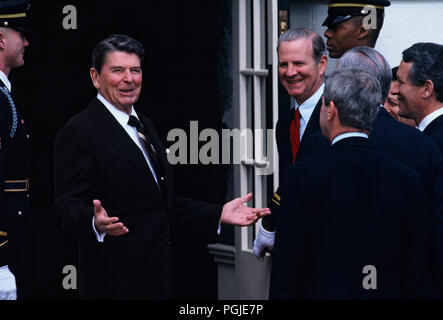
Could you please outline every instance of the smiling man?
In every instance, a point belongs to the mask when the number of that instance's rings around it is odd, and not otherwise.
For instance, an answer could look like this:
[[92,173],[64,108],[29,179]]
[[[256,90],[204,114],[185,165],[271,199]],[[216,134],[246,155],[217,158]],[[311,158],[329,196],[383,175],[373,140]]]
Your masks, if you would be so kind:
[[[327,49],[331,58],[339,58],[349,49],[360,46],[368,46],[374,48],[383,25],[385,12],[384,8],[390,5],[390,1],[380,0],[364,0],[360,1],[350,0],[330,0],[328,3],[328,15],[323,24],[327,29],[324,34],[327,39]],[[367,16],[375,12],[373,20]]]
[[432,43],[418,43],[403,51],[403,59],[400,64],[397,74],[398,81],[392,89],[393,93],[398,95],[399,107],[399,115],[414,120],[419,130],[435,139],[443,151],[443,45]]
[[[280,182],[284,176],[286,170],[291,164],[312,154],[313,149],[309,141],[310,136],[320,130],[319,123],[319,116],[324,85],[323,85],[325,73],[328,61],[325,44],[321,37],[311,30],[304,28],[297,28],[288,30],[280,36],[277,49],[278,55],[278,69],[280,82],[287,92],[295,101],[295,107],[289,110],[287,114],[280,118],[276,127],[276,138],[279,155],[279,170]],[[270,208],[273,214],[263,219],[259,229],[259,233],[254,243],[254,254],[260,259],[266,251],[273,251],[275,220],[277,216],[281,191],[279,187],[271,200]]]
[[140,42],[125,35],[113,35],[95,45],[93,56],[93,65],[89,73],[98,94],[86,109],[74,117],[60,130],[55,143],[54,153],[56,198],[55,209],[62,218],[64,228],[76,236],[79,242],[79,293],[81,299],[169,299],[174,297],[173,264],[175,235],[174,230],[184,228],[190,232],[215,240],[220,222],[244,226],[256,222],[259,217],[270,213],[268,209],[253,209],[242,205],[251,199],[251,194],[234,200],[222,206],[176,197],[173,192],[173,182],[172,169],[167,160],[165,150],[151,120],[136,112],[134,108],[141,92],[144,50]]

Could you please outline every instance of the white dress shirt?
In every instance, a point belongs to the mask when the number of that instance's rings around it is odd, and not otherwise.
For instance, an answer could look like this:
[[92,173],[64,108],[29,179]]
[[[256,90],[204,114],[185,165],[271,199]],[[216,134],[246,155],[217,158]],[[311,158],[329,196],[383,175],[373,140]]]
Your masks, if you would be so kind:
[[0,70],[0,79],[5,85],[9,91],[10,93],[11,91],[11,83],[8,78],[4,72]]
[[322,96],[323,94],[324,88],[324,84],[322,84],[315,94],[305,101],[300,105],[295,101],[295,110],[298,108],[300,112],[301,117],[300,118],[300,141],[301,141],[305,130],[312,114],[318,102]]
[[420,123],[417,128],[421,131],[423,132],[430,123],[438,117],[443,114],[443,107],[440,107],[442,108],[436,110],[425,117]]

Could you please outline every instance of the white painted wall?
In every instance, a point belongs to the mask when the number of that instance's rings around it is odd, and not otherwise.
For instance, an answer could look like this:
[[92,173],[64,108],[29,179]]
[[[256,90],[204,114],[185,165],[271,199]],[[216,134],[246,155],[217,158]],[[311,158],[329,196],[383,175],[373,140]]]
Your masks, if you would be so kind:
[[401,54],[403,50],[418,42],[433,42],[443,44],[443,0],[418,0],[420,1],[391,0],[391,6],[385,9],[386,15],[384,24],[375,48],[384,55],[392,67],[396,66],[400,63],[402,56]]

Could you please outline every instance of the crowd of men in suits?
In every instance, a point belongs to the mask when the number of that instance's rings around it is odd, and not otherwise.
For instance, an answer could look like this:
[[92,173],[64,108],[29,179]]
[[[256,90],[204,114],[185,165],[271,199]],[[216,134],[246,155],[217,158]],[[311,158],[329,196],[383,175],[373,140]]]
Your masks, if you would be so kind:
[[[270,292],[270,299],[443,299],[443,46],[435,43],[417,43],[403,51],[403,57],[393,80],[391,67],[381,53],[373,49],[383,24],[384,9],[391,2],[382,0],[361,1],[331,0],[325,22],[327,43],[315,32],[305,28],[290,29],[280,36],[278,43],[278,70],[281,84],[295,101],[295,106],[278,121],[276,130],[281,185],[273,196],[271,209],[254,209],[243,206],[252,198],[250,194],[219,206],[176,197],[173,192],[173,175],[164,148],[151,120],[136,112],[133,106],[140,95],[144,49],[140,42],[125,35],[113,35],[97,43],[92,56],[94,62],[89,74],[98,94],[86,109],[71,119],[59,132],[54,149],[56,199],[55,212],[62,217],[64,227],[78,238],[79,252],[80,297],[86,299],[174,299],[174,230],[180,227],[213,239],[223,223],[246,226],[262,218],[253,251],[259,259],[269,250],[273,258]],[[9,71],[24,64],[23,51],[27,44],[26,12],[29,8],[29,0],[0,2],[0,180],[2,184],[0,226],[0,299],[26,298],[26,284],[28,277],[26,249],[29,241],[29,166],[27,154],[28,136],[10,95]],[[336,71],[325,77],[328,60],[327,50],[330,58],[340,58]],[[365,21],[373,8],[378,22],[375,29],[367,28]],[[403,123],[401,119],[413,120],[413,126]],[[385,106],[399,103],[396,111]]]
[[[403,51],[403,58],[396,72],[396,81],[392,83],[392,69],[381,53],[373,49],[380,29],[375,34],[363,26],[364,4],[375,5],[381,17],[389,1],[365,1],[360,5],[346,1],[330,1],[325,36],[330,57],[340,58],[336,70],[322,82],[327,62],[326,46],[317,34],[304,28],[289,30],[280,37],[278,45],[279,72],[281,84],[295,100],[295,106],[286,117],[279,119],[277,126],[277,144],[280,160],[281,184],[273,198],[272,216],[263,219],[254,246],[254,253],[261,259],[266,251],[272,251],[271,299],[392,299],[443,298],[443,173],[442,169],[443,111],[443,45],[431,43],[418,43]],[[396,114],[383,107],[390,93],[399,102]],[[413,127],[397,121],[399,117],[415,122]],[[375,77],[378,89],[372,88]]]

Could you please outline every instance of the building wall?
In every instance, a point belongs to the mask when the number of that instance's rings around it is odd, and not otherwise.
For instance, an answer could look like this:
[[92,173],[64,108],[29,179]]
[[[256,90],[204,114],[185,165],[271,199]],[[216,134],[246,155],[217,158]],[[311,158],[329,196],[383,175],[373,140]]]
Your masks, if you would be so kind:
[[[385,56],[392,67],[396,66],[400,63],[402,55],[402,51],[417,42],[434,42],[443,44],[443,0],[422,0],[418,1],[406,0],[391,0],[391,6],[386,8],[386,16],[384,25],[375,48]],[[291,28],[304,26],[312,29],[322,36],[325,41],[327,40],[323,35],[326,29],[322,24],[327,14],[327,7],[325,0],[321,1],[317,0],[312,1],[298,0],[292,0],[290,4],[290,9],[289,22]],[[327,74],[336,67],[337,59],[330,59],[327,71]]]
[[375,49],[379,51],[385,56],[392,67],[396,66],[400,63],[402,56],[401,54],[403,50],[418,42],[434,42],[443,44],[443,0],[400,1],[391,0],[392,5],[386,9],[386,16],[384,25]]

